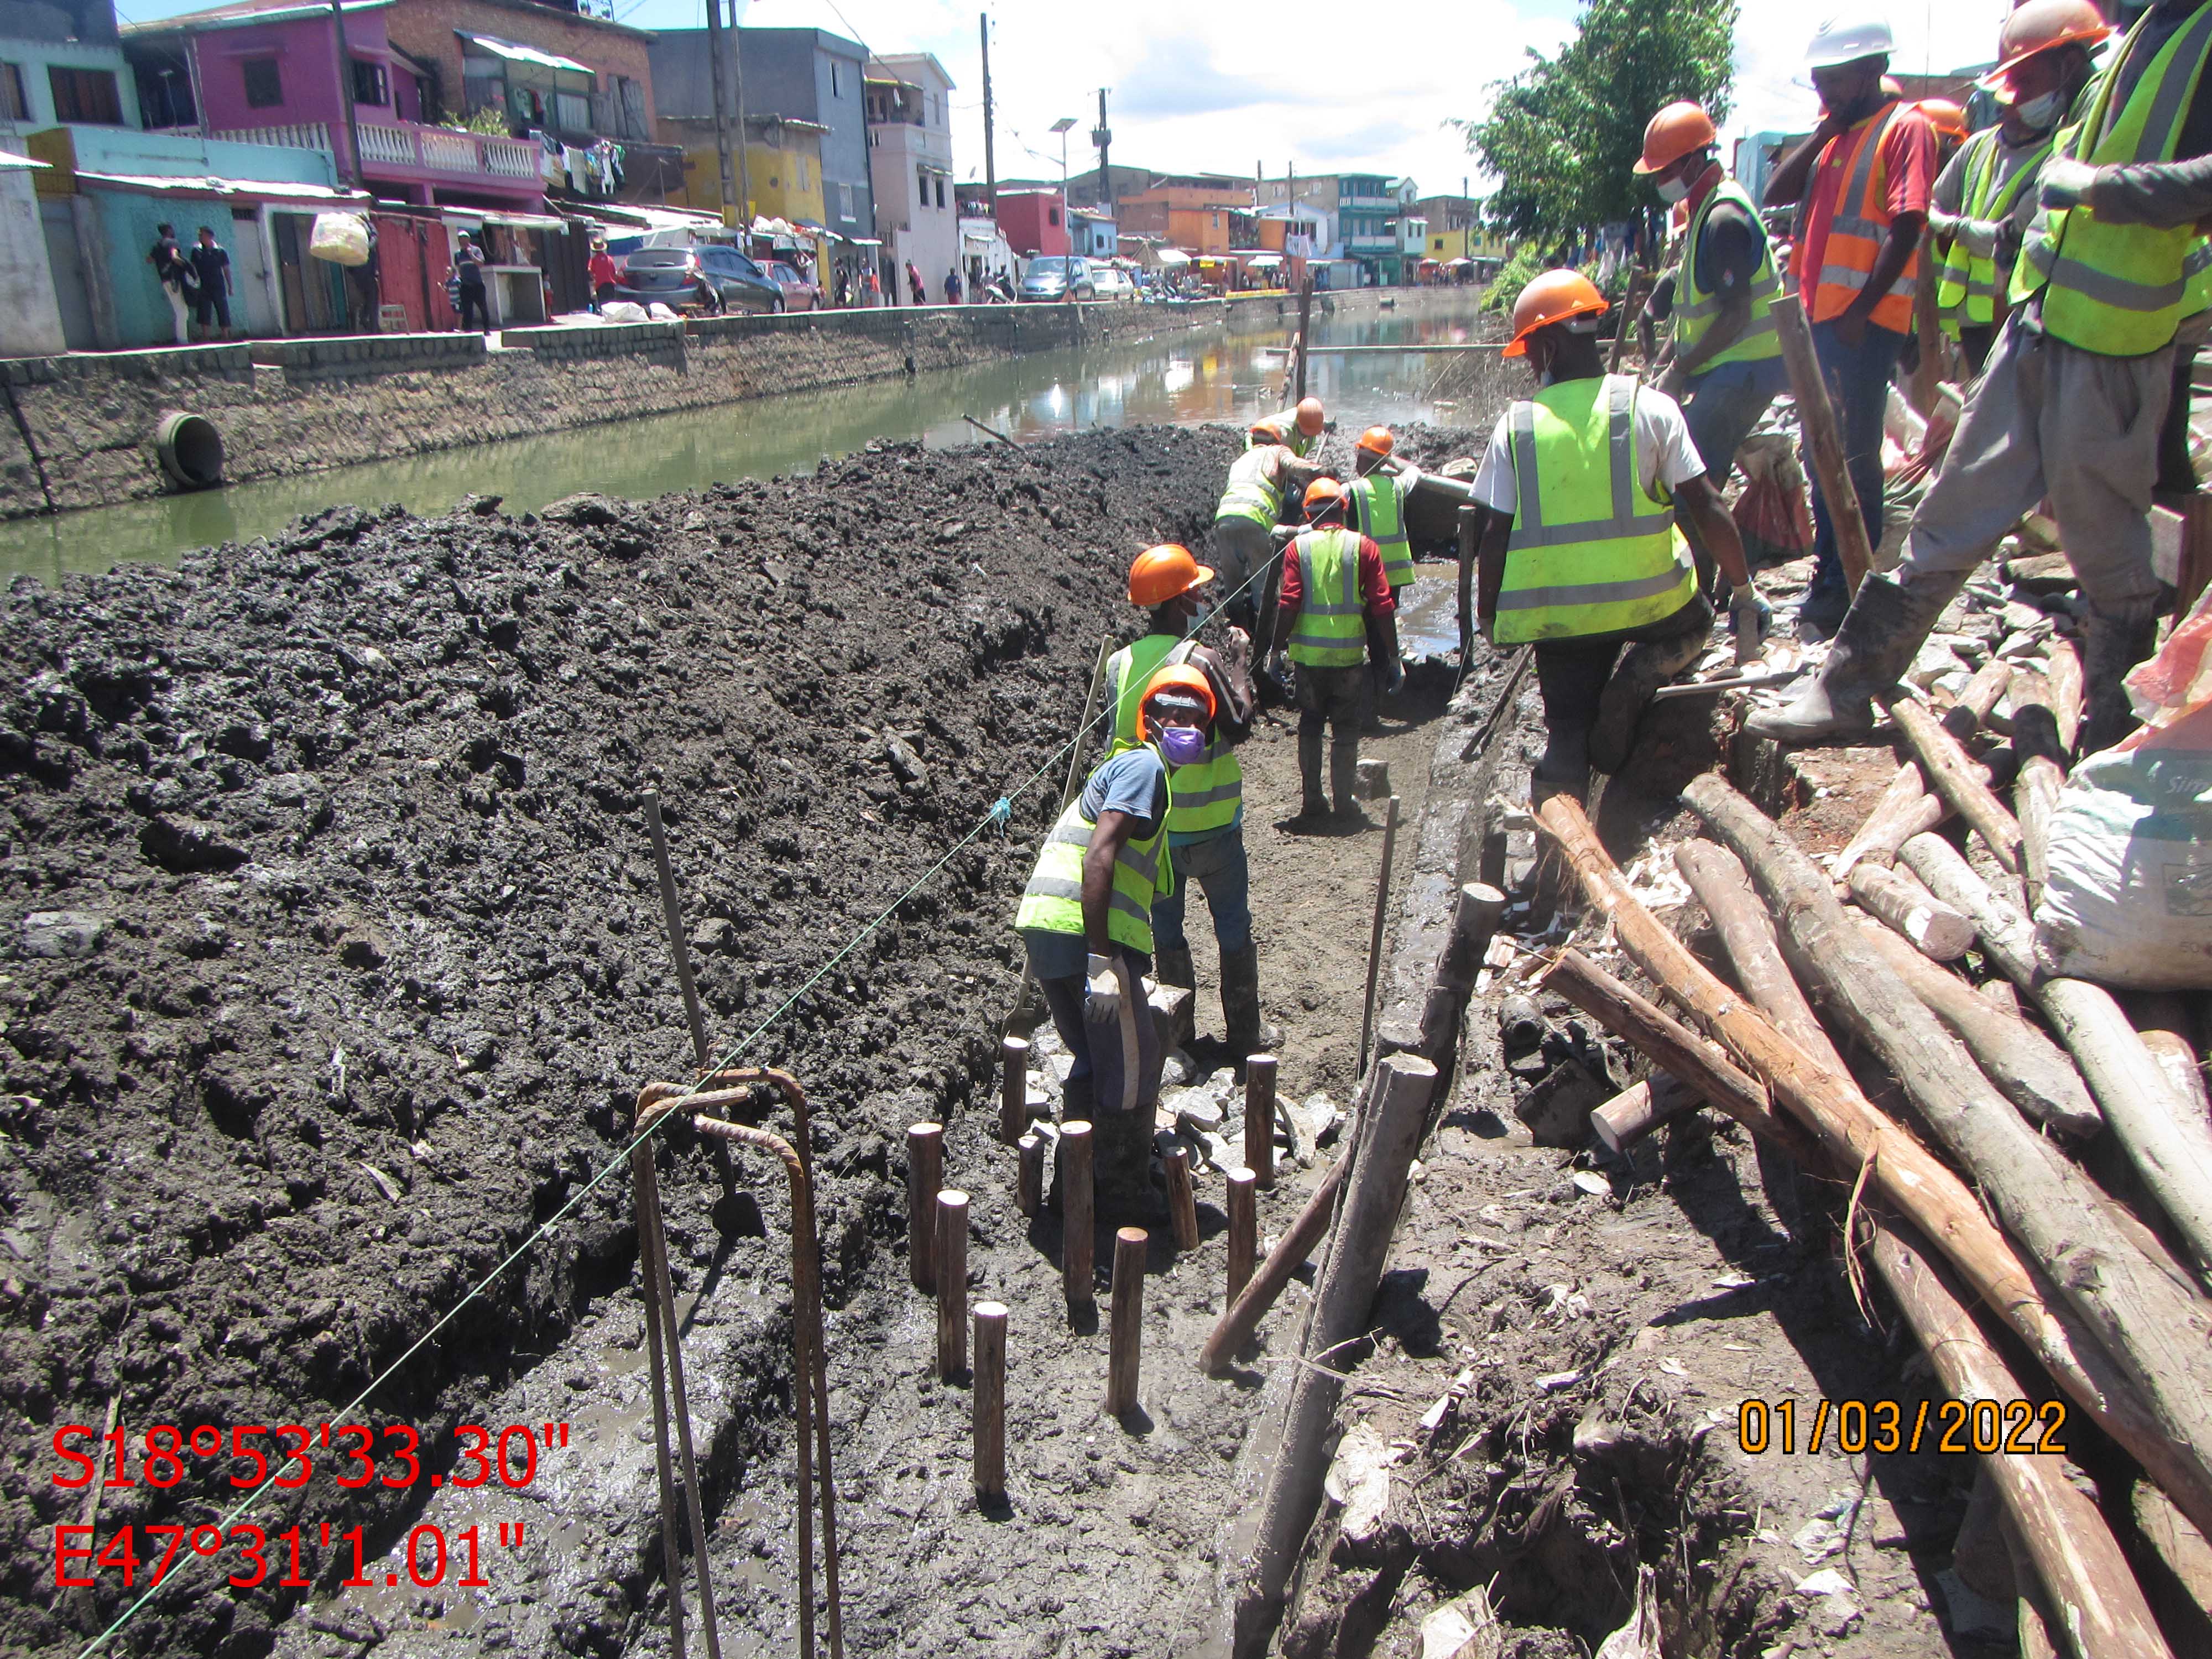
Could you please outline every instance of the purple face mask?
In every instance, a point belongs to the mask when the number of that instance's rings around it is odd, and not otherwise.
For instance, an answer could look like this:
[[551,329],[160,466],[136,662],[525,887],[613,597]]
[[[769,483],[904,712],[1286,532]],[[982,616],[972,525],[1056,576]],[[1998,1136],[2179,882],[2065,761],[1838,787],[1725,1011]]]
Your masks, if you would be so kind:
[[1194,727],[1169,726],[1162,729],[1159,738],[1162,751],[1170,763],[1179,767],[1194,763],[1203,757],[1206,741],[1203,732]]

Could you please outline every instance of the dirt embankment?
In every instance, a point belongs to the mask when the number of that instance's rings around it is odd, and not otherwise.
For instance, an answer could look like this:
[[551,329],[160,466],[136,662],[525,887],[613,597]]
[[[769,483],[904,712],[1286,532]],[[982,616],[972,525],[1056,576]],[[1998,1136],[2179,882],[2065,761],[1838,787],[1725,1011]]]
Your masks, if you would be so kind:
[[[332,1414],[608,1162],[642,1079],[684,1075],[690,1057],[639,807],[644,788],[664,790],[709,1020],[718,1033],[750,1030],[1060,744],[1075,720],[1099,629],[1127,620],[1121,586],[1130,550],[1209,523],[1232,438],[1221,433],[1141,429],[950,456],[887,447],[799,478],[624,504],[583,499],[532,520],[465,510],[435,520],[337,508],[283,538],[46,590],[18,581],[0,617],[0,1396],[9,1418],[0,1478],[0,1650],[59,1653],[98,1626],[80,1592],[57,1598],[52,1527],[77,1518],[82,1497],[53,1487],[55,1428],[100,1422],[112,1398],[134,1444],[150,1425],[314,1423]],[[879,1243],[902,1231],[890,1148],[917,1103],[963,1098],[991,1063],[987,1034],[1020,962],[1001,913],[1049,803],[1028,797],[1010,839],[988,831],[776,1022],[748,1060],[792,1066],[812,1092],[831,1302],[849,1298]],[[522,1374],[634,1266],[627,1192],[611,1180],[400,1370],[356,1417],[434,1431]],[[136,1619],[125,1646],[172,1654],[262,1654],[298,1591],[228,1591],[204,1567]],[[187,1458],[180,1486],[106,1492],[99,1526],[214,1519],[234,1501],[226,1462]],[[324,1481],[254,1516],[395,1528],[422,1493],[337,1490]],[[734,1269],[777,1279],[777,1222],[725,1216]],[[113,1568],[92,1595],[103,1625],[126,1601]]]

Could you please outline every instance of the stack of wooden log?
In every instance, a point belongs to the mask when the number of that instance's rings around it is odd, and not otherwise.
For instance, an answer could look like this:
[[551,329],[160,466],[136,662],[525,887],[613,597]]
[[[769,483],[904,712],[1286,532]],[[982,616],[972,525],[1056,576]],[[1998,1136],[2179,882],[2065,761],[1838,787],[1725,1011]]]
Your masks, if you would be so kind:
[[[1574,950],[1549,967],[1545,981],[1651,1060],[1656,1073],[1626,1132],[1702,1101],[1848,1193],[1850,1241],[1887,1285],[1948,1390],[1964,1401],[2064,1399],[2138,1465],[2148,1484],[2094,1502],[2032,1435],[1985,1456],[2019,1564],[2021,1652],[2142,1659],[2189,1651],[2208,1627],[2163,1632],[2123,1544],[2160,1554],[2184,1584],[2212,1578],[2212,1121],[2185,1016],[2172,1000],[2138,999],[2134,1017],[2104,988],[2039,970],[2027,916],[2045,871],[2045,836],[2080,711],[2080,672],[2070,647],[2052,638],[2039,659],[1994,658],[1942,714],[1901,694],[1889,710],[1907,757],[1863,828],[1825,869],[1719,775],[1701,776],[1682,795],[1706,835],[1675,848],[1675,865],[1712,921],[1733,985],[1712,972],[1636,899],[1576,803],[1558,797],[1538,815],[1545,835],[1658,999],[1647,998]],[[1872,1095],[1909,1103],[1909,1112],[1883,1110]],[[1990,781],[2010,778],[2009,806]]]

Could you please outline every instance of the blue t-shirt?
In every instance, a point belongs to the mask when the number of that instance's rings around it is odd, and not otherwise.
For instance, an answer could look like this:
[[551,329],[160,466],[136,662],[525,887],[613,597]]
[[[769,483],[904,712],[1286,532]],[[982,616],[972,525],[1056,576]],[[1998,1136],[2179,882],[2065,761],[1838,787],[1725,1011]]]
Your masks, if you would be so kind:
[[[1094,769],[1079,796],[1082,815],[1094,824],[1105,811],[1121,811],[1137,820],[1131,830],[1136,839],[1148,838],[1167,808],[1167,775],[1164,764],[1153,749],[1140,746],[1114,755]],[[1040,980],[1081,976],[1087,965],[1088,946],[1082,935],[1033,928],[1022,930],[1032,968]]]

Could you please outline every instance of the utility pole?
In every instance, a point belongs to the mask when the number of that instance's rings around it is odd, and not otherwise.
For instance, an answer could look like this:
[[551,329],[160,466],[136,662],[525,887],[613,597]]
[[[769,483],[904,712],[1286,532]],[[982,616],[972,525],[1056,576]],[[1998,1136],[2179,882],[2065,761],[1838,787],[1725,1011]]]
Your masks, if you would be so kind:
[[[352,67],[340,0],[330,0],[334,34],[334,48],[339,95],[345,112],[348,141],[348,169],[352,184],[362,184],[360,139],[352,78]],[[342,176],[339,182],[349,182]]]
[[1108,88],[1101,88],[1098,94],[1099,106],[1098,125],[1090,136],[1098,152],[1097,186],[1094,197],[1095,202],[1106,210],[1110,217],[1114,212],[1114,201],[1110,181],[1109,151],[1112,135],[1108,125],[1107,110]]
[[[731,21],[729,29],[729,48],[735,96],[735,131],[734,135],[742,239],[749,239],[752,216],[749,164],[749,143],[742,62],[742,46],[738,19],[740,15],[737,0],[731,0]],[[720,0],[709,0],[710,4],[718,4]]]
[[734,213],[740,211],[729,129],[727,72],[722,37],[721,0],[706,0],[706,10],[714,128],[718,158],[722,217],[726,226],[736,224]]
[[995,223],[996,192],[994,138],[994,102],[988,52],[989,24],[987,13],[979,15],[981,49],[982,76],[984,157],[988,204],[990,216]]

